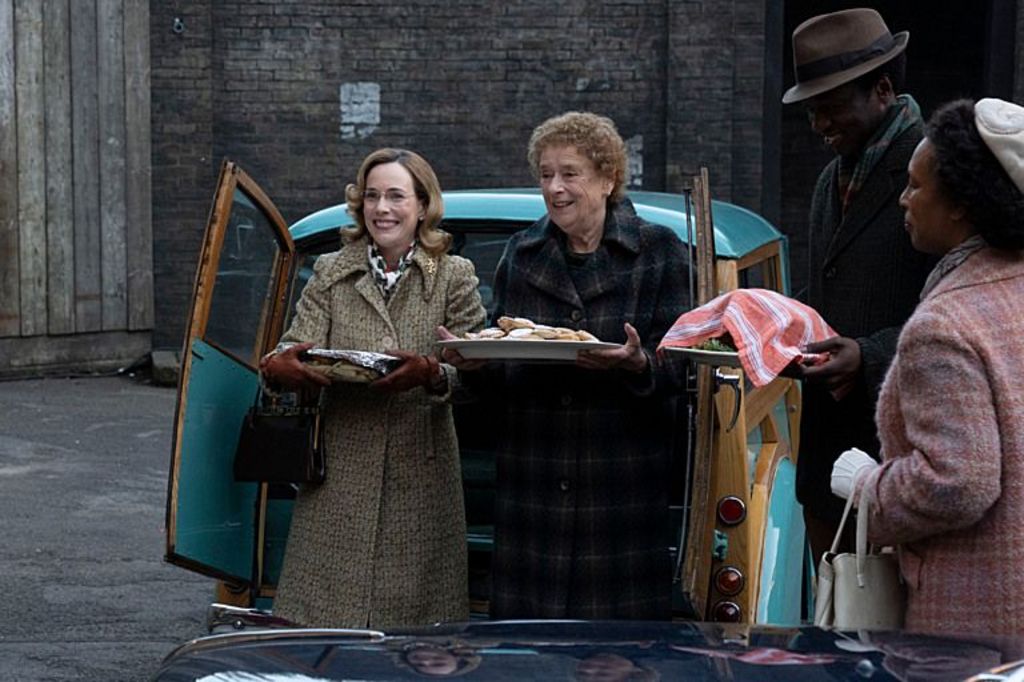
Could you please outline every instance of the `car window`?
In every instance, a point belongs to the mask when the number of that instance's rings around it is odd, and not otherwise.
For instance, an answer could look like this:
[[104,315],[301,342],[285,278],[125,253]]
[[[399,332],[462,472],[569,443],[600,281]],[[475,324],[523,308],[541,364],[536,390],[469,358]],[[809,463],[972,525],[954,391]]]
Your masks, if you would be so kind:
[[495,271],[511,232],[465,232],[454,226],[446,226],[455,238],[453,244],[452,252],[462,256],[473,262],[479,282],[479,290],[483,304],[490,319],[494,311],[495,304],[493,288]]
[[261,321],[267,297],[272,295],[274,284],[274,262],[279,250],[273,224],[241,189],[236,187],[211,299],[211,306],[204,337],[238,358],[247,361],[253,357],[257,337],[251,331],[262,328]]
[[[490,319],[495,307],[493,287],[495,270],[511,234],[524,227],[526,223],[504,222],[444,221],[440,227],[454,236],[450,253],[468,258],[474,265],[482,302]],[[298,254],[294,283],[291,292],[285,326],[289,324],[302,290],[312,275],[314,264],[319,255],[336,250],[339,244],[334,232],[322,232],[304,239],[297,244]]]

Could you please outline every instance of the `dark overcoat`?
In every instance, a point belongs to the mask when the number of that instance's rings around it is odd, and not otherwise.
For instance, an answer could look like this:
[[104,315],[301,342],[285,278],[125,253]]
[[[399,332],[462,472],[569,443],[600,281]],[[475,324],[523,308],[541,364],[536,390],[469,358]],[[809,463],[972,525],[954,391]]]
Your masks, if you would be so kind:
[[600,247],[591,255],[586,272],[573,278],[567,265],[564,233],[546,218],[512,237],[496,270],[496,314],[526,317],[542,324],[588,330],[604,341],[625,343],[624,322],[636,327],[650,361],[648,371],[635,375],[621,370],[586,370],[573,365],[506,363],[498,376],[506,398],[504,441],[497,461],[496,546],[492,568],[492,616],[502,618],[667,618],[670,614],[671,567],[669,553],[668,481],[673,427],[671,408],[680,378],[675,367],[655,366],[654,349],[673,322],[689,306],[687,247],[668,229],[641,221],[627,201],[608,212]]
[[808,255],[809,269],[807,300],[841,336],[855,338],[860,346],[863,372],[859,384],[843,400],[836,402],[824,386],[805,383],[798,468],[798,499],[815,517],[838,522],[845,502],[829,493],[832,465],[842,451],[855,446],[875,455],[880,451],[873,417],[879,389],[894,355],[900,330],[915,308],[926,277],[936,260],[915,250],[904,227],[904,211],[899,205],[899,197],[907,183],[909,159],[922,136],[921,126],[915,126],[898,135],[867,178],[844,217],[838,187],[839,158],[834,159],[819,176],[812,199]]

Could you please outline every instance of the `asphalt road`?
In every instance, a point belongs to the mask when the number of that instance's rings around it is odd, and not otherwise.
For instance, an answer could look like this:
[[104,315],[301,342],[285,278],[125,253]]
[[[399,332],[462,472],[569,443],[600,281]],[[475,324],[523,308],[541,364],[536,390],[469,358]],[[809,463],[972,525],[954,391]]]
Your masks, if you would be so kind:
[[145,380],[126,377],[87,377],[0,381],[0,579],[3,591],[0,611],[0,681],[146,681],[162,659],[178,644],[203,633],[206,607],[212,599],[214,582],[163,562],[165,498],[176,390],[147,384]]

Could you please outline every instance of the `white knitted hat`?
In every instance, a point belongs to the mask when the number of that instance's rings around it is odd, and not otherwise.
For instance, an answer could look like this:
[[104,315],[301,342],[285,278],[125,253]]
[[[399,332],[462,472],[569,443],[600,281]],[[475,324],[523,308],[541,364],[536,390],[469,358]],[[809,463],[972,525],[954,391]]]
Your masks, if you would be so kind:
[[1024,194],[1024,108],[1017,104],[994,98],[985,98],[976,102],[974,109],[976,128],[985,143],[1005,170],[1017,188]]

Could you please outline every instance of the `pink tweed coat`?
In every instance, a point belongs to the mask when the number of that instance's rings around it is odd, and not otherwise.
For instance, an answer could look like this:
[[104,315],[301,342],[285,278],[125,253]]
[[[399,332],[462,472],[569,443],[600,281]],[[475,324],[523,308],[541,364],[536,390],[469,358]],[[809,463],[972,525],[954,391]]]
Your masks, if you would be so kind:
[[902,545],[901,568],[909,589],[906,629],[932,632],[1024,633],[1024,253],[1008,253],[984,248],[950,273],[922,301],[901,333],[897,354],[884,383],[876,414],[884,464],[861,481],[875,493],[869,519],[869,541]]

